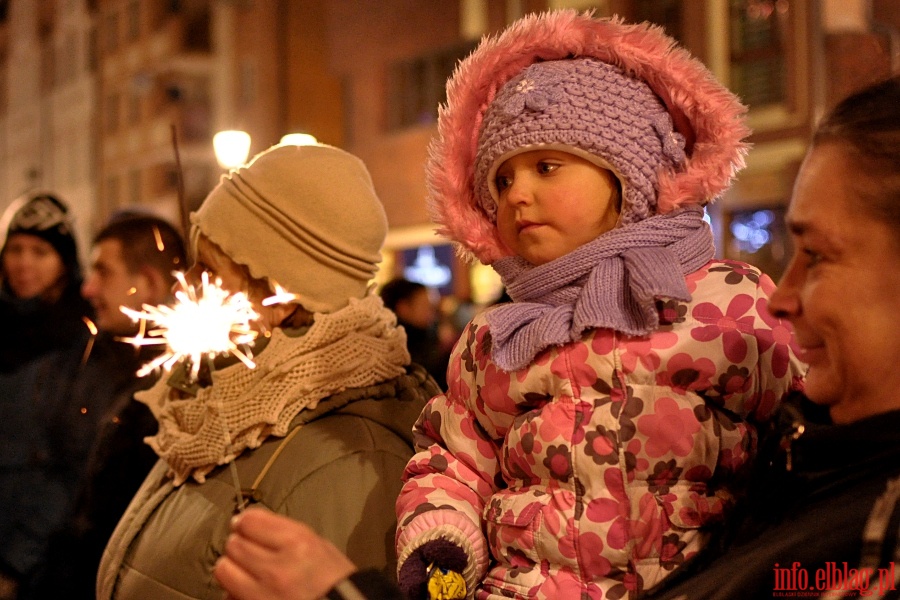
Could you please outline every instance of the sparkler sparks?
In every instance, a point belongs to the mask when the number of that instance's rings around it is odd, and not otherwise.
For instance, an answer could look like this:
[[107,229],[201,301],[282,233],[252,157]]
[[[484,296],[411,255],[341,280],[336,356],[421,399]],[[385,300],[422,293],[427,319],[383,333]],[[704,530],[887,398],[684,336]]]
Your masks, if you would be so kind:
[[[212,282],[208,273],[203,272],[199,289],[186,281],[182,272],[176,274],[181,288],[175,295],[176,301],[173,306],[157,306],[143,305],[141,312],[122,306],[121,310],[136,322],[140,321],[142,325],[139,335],[122,340],[136,346],[151,345],[166,345],[166,352],[144,366],[137,372],[140,377],[159,367],[169,370],[179,361],[189,360],[191,364],[191,378],[196,379],[203,360],[212,358],[219,354],[232,354],[250,368],[256,367],[251,355],[241,350],[240,346],[252,343],[257,338],[257,332],[250,328],[250,322],[260,317],[244,293],[231,293],[221,287],[221,280],[217,278]],[[149,329],[144,328],[146,323],[152,323]]]
[[295,294],[289,292],[276,282],[272,282],[275,289],[275,294],[262,300],[261,304],[264,306],[269,306],[279,304],[285,304],[298,299],[299,297]]

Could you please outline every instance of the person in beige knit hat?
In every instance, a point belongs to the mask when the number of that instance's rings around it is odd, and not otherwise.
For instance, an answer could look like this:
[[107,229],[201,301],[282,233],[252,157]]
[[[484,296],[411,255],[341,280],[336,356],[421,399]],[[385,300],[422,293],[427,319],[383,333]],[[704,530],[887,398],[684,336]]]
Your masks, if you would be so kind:
[[[107,546],[98,575],[98,599],[222,598],[222,592],[212,575],[216,558],[223,553],[231,518],[247,501],[305,522],[360,566],[393,573],[394,502],[400,487],[400,475],[412,452],[411,427],[425,402],[440,390],[423,369],[410,363],[405,334],[371,287],[387,228],[386,217],[363,162],[334,146],[311,146],[275,146],[257,156],[246,166],[227,173],[192,217],[191,250],[196,262],[185,278],[196,283],[204,272],[219,279],[224,290],[245,293],[259,316],[251,326],[260,333],[251,349],[254,368],[233,357],[220,356],[192,379],[186,364],[178,365],[153,388],[137,396],[157,417],[160,433],[146,440],[161,458],[140,489]],[[291,300],[270,305],[262,301],[277,294]],[[240,500],[234,483],[240,481]]]

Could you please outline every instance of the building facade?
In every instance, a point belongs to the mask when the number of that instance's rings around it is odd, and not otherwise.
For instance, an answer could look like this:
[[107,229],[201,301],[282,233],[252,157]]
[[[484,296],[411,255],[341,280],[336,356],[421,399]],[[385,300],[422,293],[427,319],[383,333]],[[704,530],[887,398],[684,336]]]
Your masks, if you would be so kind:
[[240,129],[251,134],[251,155],[277,143],[283,134],[302,131],[360,156],[368,165],[391,224],[384,272],[399,272],[418,256],[450,263],[455,295],[486,302],[494,290],[478,271],[456,263],[451,252],[410,253],[410,249],[444,245],[432,234],[424,204],[424,163],[446,77],[482,35],[496,31],[527,12],[567,6],[658,23],[699,57],[750,106],[753,150],[736,186],[711,210],[720,255],[754,261],[777,278],[788,251],[780,221],[807,138],[819,114],[853,89],[898,71],[900,4],[893,0],[483,0],[428,2],[411,0],[0,0],[0,210],[27,190],[54,190],[72,205],[83,247],[102,222],[117,210],[139,206],[179,223],[187,210],[196,208],[221,175],[210,140],[217,130]]

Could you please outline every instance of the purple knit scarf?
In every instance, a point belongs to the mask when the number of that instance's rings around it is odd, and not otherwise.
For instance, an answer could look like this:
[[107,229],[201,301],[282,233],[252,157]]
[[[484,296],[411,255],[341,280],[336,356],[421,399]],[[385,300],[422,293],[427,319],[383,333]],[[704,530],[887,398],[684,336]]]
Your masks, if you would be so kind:
[[659,215],[613,230],[553,261],[535,267],[519,256],[500,259],[492,265],[501,278],[513,303],[497,307],[486,314],[493,341],[492,356],[495,363],[506,372],[526,367],[542,349],[579,340],[585,330],[595,328],[610,328],[627,335],[643,335],[658,329],[659,321],[655,300],[663,298],[689,301],[691,297],[683,276],[699,269],[714,256],[714,247],[711,229],[702,219],[703,211],[698,207],[689,207],[664,215]]

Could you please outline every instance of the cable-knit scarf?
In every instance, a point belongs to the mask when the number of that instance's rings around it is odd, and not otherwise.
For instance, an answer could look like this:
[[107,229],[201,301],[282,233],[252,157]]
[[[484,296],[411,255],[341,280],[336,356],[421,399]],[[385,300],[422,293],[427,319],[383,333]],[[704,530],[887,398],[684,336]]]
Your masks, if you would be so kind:
[[351,299],[349,306],[330,314],[315,313],[315,322],[304,335],[292,338],[276,327],[267,346],[253,359],[257,366],[252,369],[239,362],[212,373],[212,385],[201,389],[195,398],[180,399],[162,378],[152,389],[135,395],[138,400],[148,405],[159,422],[159,433],[145,440],[167,464],[174,484],[179,486],[190,477],[201,483],[216,466],[228,463],[246,449],[257,448],[268,436],[285,436],[292,420],[303,409],[316,407],[320,400],[346,389],[368,386],[399,376],[410,361],[403,329],[396,327],[396,316],[384,307],[380,297],[370,295],[362,300]]
[[492,355],[494,362],[506,372],[526,367],[542,349],[577,340],[589,328],[610,328],[629,335],[643,335],[659,327],[656,299],[666,298],[688,301],[690,297],[684,277],[707,263],[715,255],[712,234],[700,207],[689,207],[664,215],[658,215],[628,226],[612,230],[556,260],[535,267],[520,257],[507,257],[493,263],[514,303],[492,309],[486,316],[493,340]]

